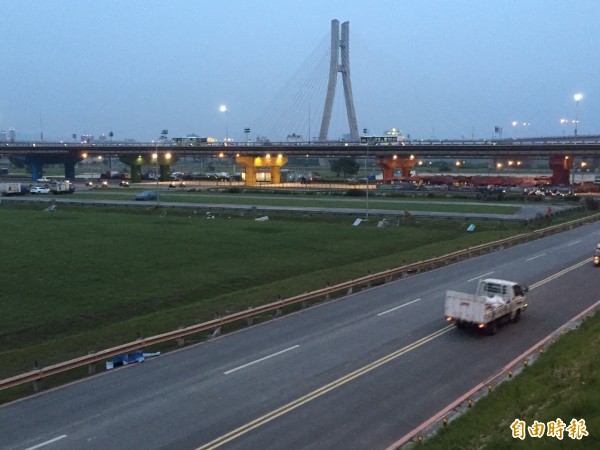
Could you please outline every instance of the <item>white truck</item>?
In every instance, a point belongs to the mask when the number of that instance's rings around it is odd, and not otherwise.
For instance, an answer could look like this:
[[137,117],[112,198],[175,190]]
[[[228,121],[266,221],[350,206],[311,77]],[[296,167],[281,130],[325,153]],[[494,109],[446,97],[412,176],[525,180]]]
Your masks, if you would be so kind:
[[5,196],[14,195],[20,195],[25,194],[29,192],[29,190],[24,184],[20,183],[8,182],[10,183],[0,183],[0,194]]
[[507,321],[518,322],[523,311],[527,308],[526,295],[528,288],[515,282],[505,280],[488,278],[480,280],[475,294],[470,294],[449,290],[447,291],[445,301],[445,317],[447,321],[455,323],[457,327],[461,328],[469,326],[487,330],[490,335],[495,334],[499,325]]
[[67,180],[63,181],[57,181],[53,182],[50,186],[50,189],[53,194],[66,194],[73,193],[75,189],[72,183],[71,183]]

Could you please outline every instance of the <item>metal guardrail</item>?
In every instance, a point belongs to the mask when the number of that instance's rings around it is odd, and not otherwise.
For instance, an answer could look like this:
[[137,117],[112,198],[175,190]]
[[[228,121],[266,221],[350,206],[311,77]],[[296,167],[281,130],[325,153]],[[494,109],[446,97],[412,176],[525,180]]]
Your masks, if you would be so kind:
[[[250,325],[254,317],[264,313],[275,311],[276,316],[281,314],[281,309],[288,306],[301,304],[304,308],[309,300],[329,299],[331,295],[345,291],[347,295],[352,293],[355,288],[360,287],[370,288],[376,282],[389,283],[395,278],[402,277],[443,266],[458,261],[533,240],[600,220],[600,213],[587,217],[488,243],[479,245],[431,259],[368,275],[363,277],[259,306],[209,321],[150,337],[141,339],[63,362],[11,377],[0,381],[0,391],[30,382],[38,383],[44,378],[78,368],[93,364],[116,355],[126,354],[149,346],[183,338],[204,331],[213,330],[212,336],[220,334],[221,326],[246,319]],[[33,384],[37,391],[39,386]]]

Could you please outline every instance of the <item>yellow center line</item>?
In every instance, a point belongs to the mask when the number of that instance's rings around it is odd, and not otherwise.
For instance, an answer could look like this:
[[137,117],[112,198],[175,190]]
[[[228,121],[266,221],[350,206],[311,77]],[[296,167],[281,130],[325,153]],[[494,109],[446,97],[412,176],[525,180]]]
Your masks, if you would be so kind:
[[530,290],[534,289],[559,277],[586,264],[590,263],[590,258],[586,258],[586,259],[580,262],[575,264],[572,266],[562,270],[540,281],[533,284],[529,288]]
[[386,356],[352,372],[324,386],[262,416],[196,449],[198,450],[205,450],[214,449],[249,432],[250,431],[271,421],[335,389],[340,387],[349,382],[372,371],[381,366],[447,333],[456,327],[449,325],[402,348]]

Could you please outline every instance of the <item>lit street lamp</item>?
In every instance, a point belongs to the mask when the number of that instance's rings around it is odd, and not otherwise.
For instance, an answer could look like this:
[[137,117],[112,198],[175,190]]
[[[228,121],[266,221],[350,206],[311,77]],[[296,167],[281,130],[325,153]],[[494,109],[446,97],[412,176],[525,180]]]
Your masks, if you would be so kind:
[[[157,207],[160,203],[159,184],[160,178],[159,159],[159,155],[157,147],[158,142],[155,142],[155,153],[152,154],[152,158],[155,163],[156,179],[156,187],[157,203]],[[168,162],[171,158],[171,153],[168,152],[164,154],[163,160]]]
[[578,93],[573,96],[573,97],[576,103],[575,125],[574,130],[574,136],[577,137],[578,135],[578,106],[579,102],[583,97],[582,93]]
[[225,142],[228,142],[229,138],[228,133],[228,110],[226,105],[221,105],[219,109],[221,113],[222,112],[225,113],[226,121],[226,127]]

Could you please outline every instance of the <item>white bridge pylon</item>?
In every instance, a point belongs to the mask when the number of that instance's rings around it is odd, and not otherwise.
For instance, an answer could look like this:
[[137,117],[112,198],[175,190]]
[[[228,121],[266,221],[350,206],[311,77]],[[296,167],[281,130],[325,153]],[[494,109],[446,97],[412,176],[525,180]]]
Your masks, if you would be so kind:
[[356,142],[359,140],[359,136],[356,115],[353,100],[350,76],[349,53],[349,21],[342,23],[341,40],[339,30],[339,21],[334,19],[331,23],[331,52],[330,67],[327,92],[319,136],[319,141],[326,141],[328,134],[336,87],[338,71],[342,74],[345,101],[349,125],[350,133],[352,141]]

